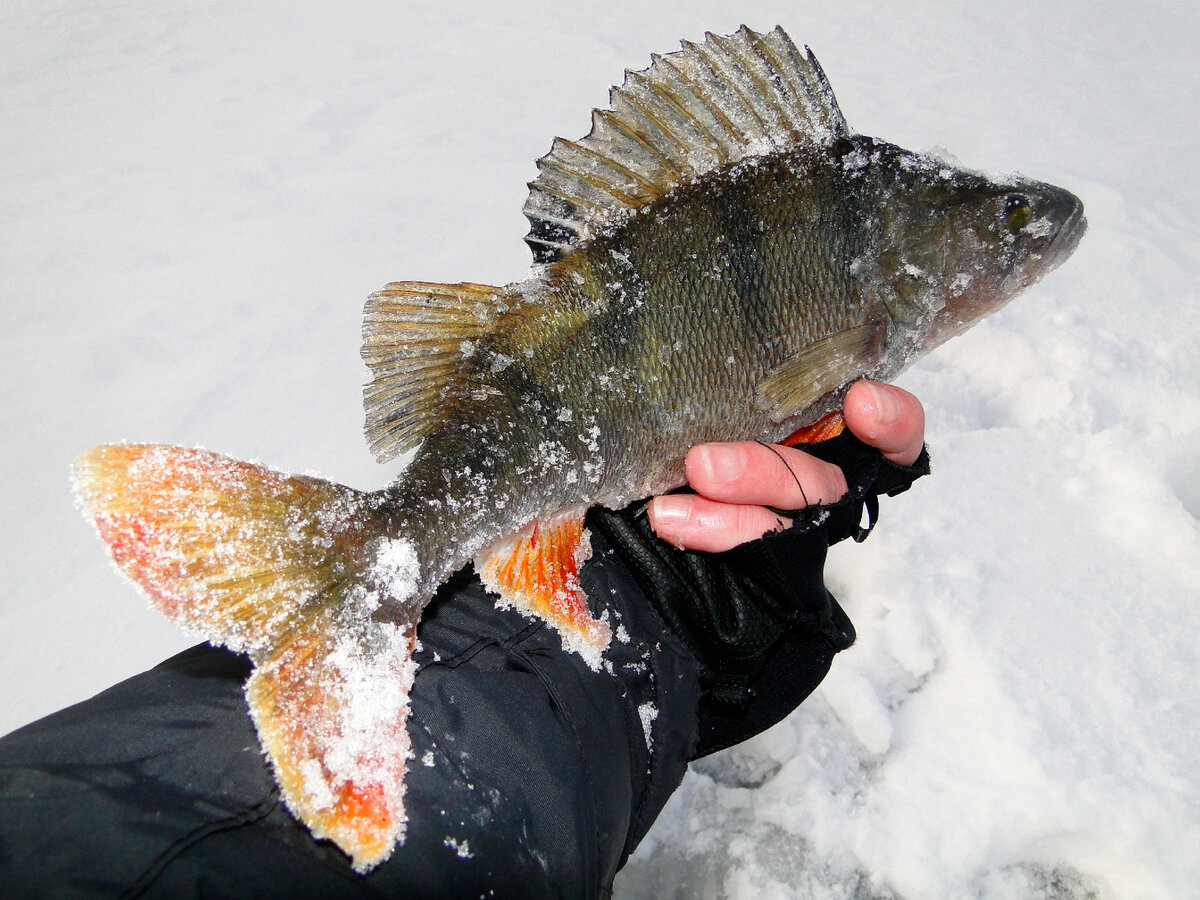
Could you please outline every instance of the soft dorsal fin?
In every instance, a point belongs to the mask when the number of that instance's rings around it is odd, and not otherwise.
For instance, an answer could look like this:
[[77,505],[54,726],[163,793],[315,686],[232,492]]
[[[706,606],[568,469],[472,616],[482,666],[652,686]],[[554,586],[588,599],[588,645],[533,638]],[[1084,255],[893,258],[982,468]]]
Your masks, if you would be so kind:
[[730,163],[808,144],[825,145],[849,131],[826,78],[811,51],[801,54],[781,27],[762,35],[744,26],[731,36],[707,34],[704,43],[682,42],[683,50],[653,58],[649,69],[627,73],[623,84],[610,92],[611,109],[594,111],[591,133],[579,141],[555,140],[549,154],[538,161],[539,170],[523,210],[532,227],[526,239],[537,262],[552,262],[623,213],[646,204],[674,188]]
[[393,282],[369,297],[364,308],[362,356],[374,376],[365,389],[366,433],[371,450],[382,463],[417,445],[442,419],[467,387],[473,370],[471,362],[478,341],[495,328],[495,317],[507,309],[512,299],[502,288],[470,283],[446,284],[422,282]]

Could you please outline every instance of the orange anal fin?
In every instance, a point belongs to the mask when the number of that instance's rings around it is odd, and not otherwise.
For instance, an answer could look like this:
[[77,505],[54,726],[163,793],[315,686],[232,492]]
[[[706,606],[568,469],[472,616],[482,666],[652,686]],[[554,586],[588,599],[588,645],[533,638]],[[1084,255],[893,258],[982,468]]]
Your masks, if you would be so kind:
[[319,839],[330,839],[350,856],[355,870],[365,872],[388,858],[397,843],[402,842],[407,821],[403,803],[405,769],[411,746],[406,723],[415,669],[412,626],[370,620],[348,623],[333,607],[317,611],[272,653],[263,657],[245,686],[251,712],[288,808]]
[[583,526],[585,510],[571,510],[548,519],[534,521],[510,537],[497,542],[476,560],[476,568],[488,589],[500,594],[501,602],[543,618],[560,632],[567,647],[577,652],[595,668],[599,666],[600,655],[610,640],[611,631],[606,623],[597,620],[592,616],[579,582],[579,569],[589,549]]
[[841,411],[834,411],[824,416],[815,422],[796,430],[780,443],[786,446],[794,446],[807,443],[815,443],[835,437],[845,429],[845,421]]

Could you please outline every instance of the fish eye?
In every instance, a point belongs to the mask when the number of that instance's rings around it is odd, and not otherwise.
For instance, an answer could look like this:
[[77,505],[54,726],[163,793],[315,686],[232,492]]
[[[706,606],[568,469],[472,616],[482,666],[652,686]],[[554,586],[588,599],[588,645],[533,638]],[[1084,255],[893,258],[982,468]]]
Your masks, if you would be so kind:
[[1015,235],[1022,231],[1031,223],[1033,216],[1031,204],[1025,196],[1018,194],[1010,194],[1004,198],[1001,219],[1004,229],[1009,233]]

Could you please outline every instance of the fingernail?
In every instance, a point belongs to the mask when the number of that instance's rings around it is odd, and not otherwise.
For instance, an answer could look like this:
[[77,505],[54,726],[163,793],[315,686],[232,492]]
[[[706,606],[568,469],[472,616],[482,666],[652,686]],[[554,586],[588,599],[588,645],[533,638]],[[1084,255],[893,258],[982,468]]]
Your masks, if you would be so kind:
[[652,523],[657,530],[661,526],[678,526],[689,518],[691,510],[691,498],[685,495],[667,495],[656,497],[650,507],[649,513]]
[[893,392],[877,384],[868,382],[868,386],[875,406],[875,416],[876,424],[885,426],[893,423],[899,416],[901,410],[899,401]]
[[714,484],[726,483],[742,476],[746,469],[746,454],[740,446],[729,444],[706,444],[697,446],[696,451],[705,474]]
[[679,496],[656,496],[649,506],[648,513],[651,527],[660,538],[677,547],[682,548],[679,531],[689,520],[691,513],[691,499],[685,495]]

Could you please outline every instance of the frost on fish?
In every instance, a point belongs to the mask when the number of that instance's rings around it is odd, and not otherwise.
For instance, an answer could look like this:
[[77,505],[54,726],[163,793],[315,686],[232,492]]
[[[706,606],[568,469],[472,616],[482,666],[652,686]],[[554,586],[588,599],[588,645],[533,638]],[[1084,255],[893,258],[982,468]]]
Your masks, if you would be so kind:
[[[763,35],[745,29],[684,47],[627,76],[580,141],[554,140],[524,206],[536,267],[527,281],[505,286],[395,282],[369,297],[364,311],[362,355],[372,374],[364,395],[368,444],[381,461],[416,451],[399,479],[371,494],[194,450],[151,446],[103,446],[81,457],[74,468],[81,499],[118,565],[172,621],[211,640],[248,653],[256,667],[246,687],[251,713],[289,809],[318,836],[332,839],[362,872],[386,859],[405,832],[404,773],[410,751],[406,725],[420,612],[448,576],[472,561],[499,603],[543,619],[603,678],[612,627],[581,592],[578,570],[590,552],[583,514],[595,503],[615,508],[681,484],[688,447],[707,440],[814,440],[837,432],[841,399],[853,379],[892,377],[918,357],[999,307],[1070,255],[1084,228],[1081,204],[1063,189],[1019,178],[991,179],[850,131],[815,57],[799,51],[779,28]],[[650,742],[655,708],[638,711]]]

